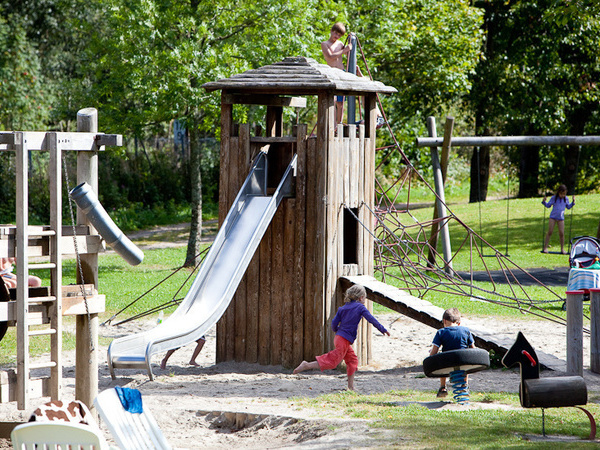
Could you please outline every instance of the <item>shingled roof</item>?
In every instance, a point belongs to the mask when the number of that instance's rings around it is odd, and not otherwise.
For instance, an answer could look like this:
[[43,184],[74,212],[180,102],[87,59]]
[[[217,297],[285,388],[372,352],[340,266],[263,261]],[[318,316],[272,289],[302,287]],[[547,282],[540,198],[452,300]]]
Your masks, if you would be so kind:
[[220,89],[243,93],[260,93],[306,95],[329,91],[343,94],[362,93],[382,93],[389,94],[397,92],[395,88],[376,81],[372,81],[365,77],[361,77],[318,63],[313,58],[299,57],[287,57],[283,61],[244,72],[225,79],[207,83],[202,86],[209,91]]

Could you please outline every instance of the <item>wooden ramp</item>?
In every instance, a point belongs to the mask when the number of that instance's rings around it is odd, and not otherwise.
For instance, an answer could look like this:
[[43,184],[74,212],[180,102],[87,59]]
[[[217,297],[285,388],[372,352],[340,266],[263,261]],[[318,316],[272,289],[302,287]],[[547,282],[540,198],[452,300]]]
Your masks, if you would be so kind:
[[[434,305],[427,301],[411,295],[402,290],[379,281],[372,277],[364,276],[346,276],[340,278],[340,284],[344,291],[354,284],[359,284],[365,287],[369,299],[386,307],[439,330],[443,327],[442,320],[444,309]],[[476,346],[488,350],[493,350],[498,354],[502,355],[514,344],[514,337],[503,336],[465,319],[462,324],[468,327],[474,336]],[[566,372],[566,362],[554,356],[536,350],[540,363],[544,368],[557,371]]]

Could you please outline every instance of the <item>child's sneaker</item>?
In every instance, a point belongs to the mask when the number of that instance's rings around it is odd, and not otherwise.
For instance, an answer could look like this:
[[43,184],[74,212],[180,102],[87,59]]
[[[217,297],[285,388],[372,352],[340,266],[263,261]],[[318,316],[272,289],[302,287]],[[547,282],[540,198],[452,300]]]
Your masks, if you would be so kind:
[[440,387],[437,394],[437,397],[440,398],[446,397],[448,394],[446,387]]

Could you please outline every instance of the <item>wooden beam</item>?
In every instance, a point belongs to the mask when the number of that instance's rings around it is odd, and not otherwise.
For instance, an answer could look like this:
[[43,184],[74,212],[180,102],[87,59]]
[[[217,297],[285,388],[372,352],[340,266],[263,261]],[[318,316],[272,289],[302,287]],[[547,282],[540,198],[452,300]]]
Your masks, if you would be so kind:
[[[0,403],[13,402],[17,400],[17,378],[14,370],[9,370],[0,372]],[[29,393],[31,398],[36,398],[47,397],[49,392],[49,378],[38,378],[30,380],[29,389],[30,389]]]
[[271,106],[294,107],[305,108],[307,104],[307,99],[302,97],[283,97],[268,95],[255,95],[233,94],[225,94],[222,98],[222,103],[233,104],[251,104]]
[[266,144],[277,143],[296,143],[298,139],[294,136],[276,136],[264,137],[257,136],[249,138],[251,143],[262,143]]
[[[98,393],[98,334],[99,318],[97,313],[76,316],[76,371],[75,398],[83,402],[95,413],[93,402]],[[86,182],[91,186],[94,192],[98,193],[98,151],[77,153],[77,180],[78,184]],[[89,283],[98,288],[98,254],[80,254],[80,259],[83,270],[77,274],[77,280],[79,284]],[[78,111],[77,116],[77,134],[96,134],[98,130],[98,111],[94,108],[85,108]],[[77,219],[77,225],[88,225],[91,233],[96,235],[96,230],[91,225],[86,216],[78,208]],[[98,146],[94,146],[91,150],[99,150]],[[61,144],[62,149],[66,148]]]
[[[430,302],[411,295],[400,289],[386,284],[370,276],[348,276],[339,278],[341,288],[345,291],[353,285],[358,284],[364,286],[367,292],[367,298],[403,315],[436,329],[442,328],[443,308],[434,305]],[[467,319],[463,319],[461,323],[469,328],[475,339],[476,346],[487,350],[494,350],[498,355],[502,355],[514,344],[514,337],[502,336],[493,331],[471,323]],[[565,372],[566,368],[565,362],[551,355],[536,351],[542,368]],[[432,331],[432,339],[436,332]]]
[[[118,146],[122,145],[122,136],[92,132],[59,132],[54,134],[56,134],[58,143],[61,145],[61,149],[67,151],[78,151],[83,152],[90,151],[94,152],[103,150],[102,146]],[[49,143],[46,132],[24,132],[24,140],[28,147],[28,151],[45,151],[49,150]],[[14,133],[0,133],[0,150],[13,150],[14,140]]]
[[0,422],[0,438],[6,439],[10,439],[10,436],[13,429],[17,426],[28,422]]

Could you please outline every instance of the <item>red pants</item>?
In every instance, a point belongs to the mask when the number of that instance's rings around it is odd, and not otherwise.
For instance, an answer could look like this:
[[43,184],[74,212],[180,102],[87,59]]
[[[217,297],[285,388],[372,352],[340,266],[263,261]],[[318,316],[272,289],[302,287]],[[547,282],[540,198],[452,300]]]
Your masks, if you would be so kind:
[[351,346],[350,342],[341,336],[336,335],[334,341],[335,349],[323,355],[315,357],[318,363],[321,371],[333,369],[337,367],[343,359],[346,363],[348,377],[356,372],[358,365],[358,359]]

